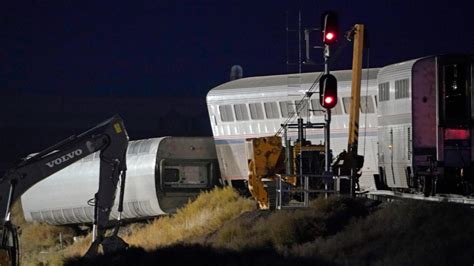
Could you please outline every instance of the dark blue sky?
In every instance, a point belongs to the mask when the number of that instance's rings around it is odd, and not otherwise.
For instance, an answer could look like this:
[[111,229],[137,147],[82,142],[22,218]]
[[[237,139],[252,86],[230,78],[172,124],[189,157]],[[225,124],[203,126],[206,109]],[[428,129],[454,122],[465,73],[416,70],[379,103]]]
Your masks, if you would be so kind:
[[[209,0],[181,1],[102,1],[39,0],[35,1],[18,1],[0,6],[0,89],[7,91],[20,91],[49,94],[80,95],[104,95],[139,96],[143,95],[204,96],[211,88],[228,80],[230,66],[240,64],[244,70],[244,76],[250,76],[286,73],[286,12],[290,14],[290,24],[296,25],[295,12],[301,5],[304,26],[319,27],[321,12],[331,9],[339,14],[341,31],[348,30],[355,22],[364,23],[369,30],[370,42],[370,66],[381,66],[431,54],[457,52],[474,53],[474,5],[472,0],[433,1],[423,0],[404,1],[400,0],[358,1],[213,1]],[[336,68],[350,68],[352,51],[350,44],[343,51],[336,64]],[[321,60],[320,52],[315,52],[315,59]]]

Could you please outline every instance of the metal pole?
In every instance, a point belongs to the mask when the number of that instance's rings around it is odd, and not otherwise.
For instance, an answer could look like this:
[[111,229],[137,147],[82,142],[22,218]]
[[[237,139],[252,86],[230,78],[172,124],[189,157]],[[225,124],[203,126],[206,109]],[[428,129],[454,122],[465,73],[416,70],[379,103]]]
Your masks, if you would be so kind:
[[304,131],[303,120],[301,117],[297,119],[298,127],[298,140],[301,144],[301,148],[303,145],[304,140],[305,142]]
[[327,173],[331,172],[330,165],[330,132],[331,114],[331,110],[329,109],[327,109],[326,117],[325,122],[326,122],[325,131],[325,170]]
[[[302,118],[298,118],[297,123],[298,121],[298,140],[300,145],[299,154],[299,166],[298,173],[300,185],[302,187],[304,186],[303,167],[303,148],[305,143],[303,130],[304,130],[303,124],[303,120]],[[304,197],[304,191],[303,193],[303,199]]]
[[351,198],[355,198],[355,186],[354,181],[355,181],[353,177],[354,177],[354,169],[352,166],[350,173],[350,196]]
[[281,175],[277,175],[277,199],[276,208],[277,210],[281,210],[282,208],[282,192],[283,194],[282,187],[282,182]]
[[284,127],[284,133],[283,133],[285,145],[286,147],[285,151],[286,163],[286,175],[291,175],[292,173],[292,168],[291,149],[291,142],[288,138],[288,130],[286,124]]
[[[325,123],[326,121],[325,130],[325,175],[327,175],[331,172],[330,163],[330,131],[331,115],[331,111],[330,109],[326,109],[326,116]],[[325,74],[329,74],[329,65],[330,49],[329,45],[325,44],[324,49],[325,70]],[[326,191],[328,190],[328,186],[326,182],[324,182],[325,189]],[[327,198],[329,194],[325,193],[325,198]]]
[[329,65],[328,60],[330,56],[330,49],[329,45],[325,44],[324,49],[325,69],[325,74],[329,74]]
[[[331,171],[330,166],[330,160],[329,156],[330,150],[330,129],[331,115],[331,111],[330,109],[326,109],[326,116],[325,123],[326,121],[325,132],[325,170],[327,174]],[[329,45],[325,44],[324,50],[325,68],[325,74],[329,74],[329,65],[330,49]],[[326,188],[327,190],[327,186],[326,184]]]
[[304,207],[309,207],[309,178],[308,176],[304,176]]

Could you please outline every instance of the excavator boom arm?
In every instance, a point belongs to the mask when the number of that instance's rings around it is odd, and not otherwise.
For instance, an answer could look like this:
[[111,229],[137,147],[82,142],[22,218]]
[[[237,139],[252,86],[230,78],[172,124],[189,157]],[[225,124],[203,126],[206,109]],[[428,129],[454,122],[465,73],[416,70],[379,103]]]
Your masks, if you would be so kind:
[[356,24],[354,27],[354,35],[353,39],[354,44],[353,49],[352,79],[350,114],[348,146],[348,150],[350,154],[354,149],[356,154],[357,154],[358,145],[359,127],[360,93],[361,89],[362,55],[363,55],[364,29],[364,24]]
[[[5,229],[13,227],[9,221],[9,214],[11,205],[26,191],[40,181],[81,159],[95,152],[100,151],[100,169],[99,188],[95,198],[95,221],[99,238],[102,239],[109,220],[109,215],[114,203],[116,190],[120,175],[126,171],[126,153],[128,145],[128,136],[122,119],[117,115],[109,119],[81,134],[72,136],[38,153],[28,157],[19,162],[16,166],[8,171],[0,180],[0,215],[1,223]],[[5,248],[5,241],[2,241],[2,248]]]

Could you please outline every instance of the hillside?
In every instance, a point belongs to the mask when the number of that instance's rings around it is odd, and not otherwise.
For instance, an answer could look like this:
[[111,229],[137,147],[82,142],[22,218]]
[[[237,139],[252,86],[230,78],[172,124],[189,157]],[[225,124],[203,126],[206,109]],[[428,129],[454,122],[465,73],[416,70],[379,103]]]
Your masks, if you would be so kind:
[[159,218],[145,224],[127,226],[121,231],[121,235],[131,246],[126,252],[101,256],[92,262],[79,258],[87,248],[91,240],[82,240],[62,248],[48,247],[56,255],[46,260],[32,260],[33,254],[29,254],[30,260],[25,265],[53,265],[65,263],[69,265],[97,264],[104,265],[189,265],[287,265],[291,264],[306,265],[471,265],[474,260],[473,220],[474,210],[463,206],[434,203],[416,202],[381,203],[365,199],[353,199],[338,197],[314,200],[309,209],[288,210],[273,212],[256,210],[253,200],[241,198],[230,187],[205,193],[173,215]]

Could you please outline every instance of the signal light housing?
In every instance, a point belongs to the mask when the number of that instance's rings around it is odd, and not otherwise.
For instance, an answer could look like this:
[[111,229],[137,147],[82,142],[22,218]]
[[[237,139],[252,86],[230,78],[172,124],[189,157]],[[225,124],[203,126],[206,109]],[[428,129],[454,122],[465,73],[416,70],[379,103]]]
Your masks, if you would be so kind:
[[336,13],[332,12],[333,11],[328,11],[323,14],[321,19],[322,31],[322,35],[323,43],[329,45],[333,44],[337,41],[338,37],[338,21]]
[[321,106],[327,109],[332,109],[337,103],[337,80],[333,75],[329,74],[326,74],[321,77],[319,82],[320,88],[320,102]]

